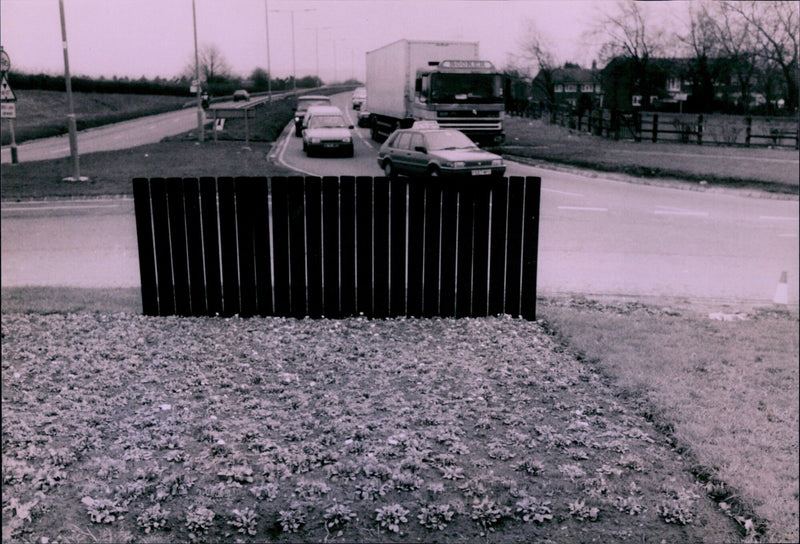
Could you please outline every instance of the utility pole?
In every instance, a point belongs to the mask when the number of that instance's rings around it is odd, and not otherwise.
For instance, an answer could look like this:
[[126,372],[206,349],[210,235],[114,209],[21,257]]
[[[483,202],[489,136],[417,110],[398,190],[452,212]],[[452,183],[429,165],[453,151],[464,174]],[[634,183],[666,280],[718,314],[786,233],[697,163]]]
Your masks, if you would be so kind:
[[195,83],[197,110],[198,132],[198,143],[202,143],[204,140],[204,112],[202,106],[202,92],[199,74],[199,58],[198,51],[197,30],[196,17],[195,0],[192,0],[193,19],[194,39],[195,63]]
[[292,43],[292,55],[293,87],[294,94],[296,95],[296,74],[295,51],[295,36],[294,13],[297,11],[307,12],[316,11],[315,9],[303,9],[301,10],[273,10],[273,13],[276,13],[289,11],[291,15]]
[[269,102],[271,103],[272,99],[271,82],[272,77],[271,70],[270,52],[269,41],[269,15],[268,0],[265,0],[266,33],[266,44],[268,81],[268,88]]
[[89,178],[81,178],[80,173],[79,158],[77,140],[76,120],[72,95],[71,80],[69,69],[68,53],[66,31],[65,17],[63,0],[59,0],[59,4],[63,52],[65,71],[65,78],[68,107],[68,125],[70,149],[73,162],[73,177],[65,180],[72,181],[85,181]]

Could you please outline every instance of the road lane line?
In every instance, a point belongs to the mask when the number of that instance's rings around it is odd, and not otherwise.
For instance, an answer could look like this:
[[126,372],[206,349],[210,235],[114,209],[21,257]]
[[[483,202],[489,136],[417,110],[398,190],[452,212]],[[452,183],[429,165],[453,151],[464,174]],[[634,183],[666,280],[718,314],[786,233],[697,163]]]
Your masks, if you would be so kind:
[[675,210],[657,210],[653,213],[659,215],[666,215],[689,216],[693,216],[704,217],[708,216],[708,212],[685,211]]
[[569,196],[582,197],[586,196],[584,194],[562,191],[551,189],[542,188],[541,191],[544,192],[548,192]]
[[766,220],[776,220],[780,221],[781,220],[796,221],[800,220],[800,218],[796,217],[782,216],[760,216],[759,219]]
[[117,205],[79,205],[77,206],[50,206],[28,207],[4,207],[0,209],[2,212],[13,211],[28,211],[51,210],[61,210],[84,209],[111,208]]
[[597,207],[592,207],[570,206],[558,206],[558,209],[564,210],[579,211],[600,211],[607,212],[608,210],[607,208]]

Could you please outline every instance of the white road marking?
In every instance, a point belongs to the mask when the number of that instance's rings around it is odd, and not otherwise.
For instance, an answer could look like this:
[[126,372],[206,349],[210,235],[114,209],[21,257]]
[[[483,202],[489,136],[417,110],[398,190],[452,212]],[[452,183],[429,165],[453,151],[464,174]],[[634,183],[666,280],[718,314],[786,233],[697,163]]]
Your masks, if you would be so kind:
[[106,204],[104,205],[81,205],[75,206],[71,205],[67,206],[42,206],[20,207],[4,207],[0,210],[4,212],[9,211],[28,211],[51,210],[60,210],[83,209],[87,209],[108,208],[116,206],[116,204]]
[[760,216],[759,218],[763,220],[781,220],[796,221],[800,220],[800,218],[796,217],[782,216]]
[[654,214],[661,215],[669,215],[692,216],[701,216],[703,217],[708,216],[708,212],[696,211],[673,207],[665,206],[655,206],[662,209],[654,210]]
[[563,191],[556,190],[552,189],[548,189],[542,188],[542,192],[548,192],[569,196],[581,197],[586,196],[582,194]]
[[799,237],[797,233],[785,233],[783,234],[779,234],[778,237],[793,238],[797,238]]
[[291,137],[292,131],[294,128],[293,122],[291,121],[284,132],[284,140],[282,145],[281,150],[278,155],[278,162],[282,165],[292,170],[298,171],[304,174],[311,176],[317,176],[317,174],[306,171],[299,168],[295,166],[291,166],[285,162],[283,157],[288,146],[289,141]]
[[[356,127],[355,133],[364,144],[371,149],[374,149],[374,146],[362,135],[360,131]],[[351,115],[351,110],[345,110],[345,114],[348,120],[348,123],[357,126],[357,121],[353,122]]]
[[570,206],[560,206],[557,208],[562,210],[583,211],[601,211],[605,212],[609,209],[600,207],[592,207]]

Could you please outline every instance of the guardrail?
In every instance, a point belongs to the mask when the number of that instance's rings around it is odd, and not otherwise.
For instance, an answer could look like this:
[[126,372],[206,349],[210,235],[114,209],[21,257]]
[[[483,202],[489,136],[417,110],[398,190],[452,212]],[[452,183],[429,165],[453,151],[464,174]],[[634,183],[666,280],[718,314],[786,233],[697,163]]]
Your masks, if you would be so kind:
[[487,180],[465,178],[442,180],[345,177],[267,177],[136,178],[133,183],[144,315],[339,317],[357,316],[472,317],[506,314],[535,320],[540,185],[540,177],[516,177]]

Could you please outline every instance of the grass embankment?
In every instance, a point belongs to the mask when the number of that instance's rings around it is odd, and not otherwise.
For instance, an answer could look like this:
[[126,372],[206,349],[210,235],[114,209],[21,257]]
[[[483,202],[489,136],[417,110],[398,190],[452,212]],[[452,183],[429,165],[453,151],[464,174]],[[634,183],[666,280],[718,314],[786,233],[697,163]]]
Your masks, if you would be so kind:
[[[73,93],[73,105],[78,130],[119,122],[138,117],[180,109],[191,97],[121,94]],[[68,107],[65,92],[34,90],[17,91],[16,117],[14,124],[16,142],[20,143],[29,140],[66,134],[68,130],[67,119]],[[10,133],[4,120],[2,135],[2,146],[11,144]]]
[[689,182],[696,186],[701,181],[706,188],[719,187],[752,190],[796,197],[800,192],[800,172],[798,168],[797,151],[792,149],[751,148],[685,144],[620,141],[600,137],[531,119],[512,117],[505,120],[506,144],[495,149],[510,158],[521,158],[536,162],[563,164],[598,171],[616,172],[645,179],[667,179]]

